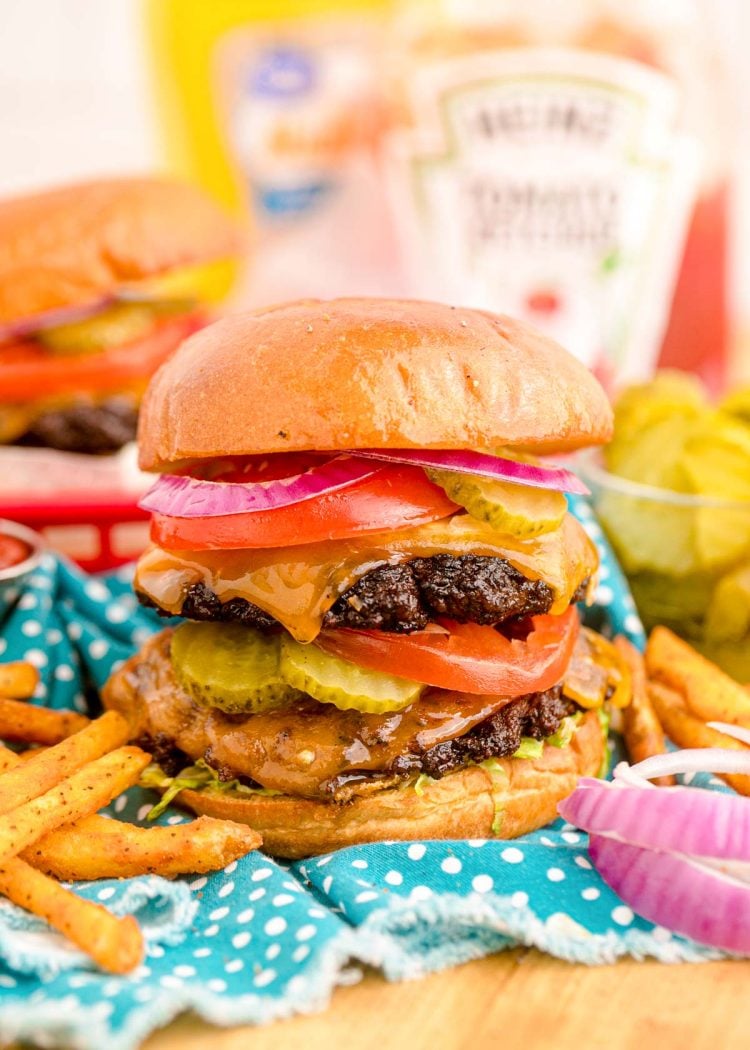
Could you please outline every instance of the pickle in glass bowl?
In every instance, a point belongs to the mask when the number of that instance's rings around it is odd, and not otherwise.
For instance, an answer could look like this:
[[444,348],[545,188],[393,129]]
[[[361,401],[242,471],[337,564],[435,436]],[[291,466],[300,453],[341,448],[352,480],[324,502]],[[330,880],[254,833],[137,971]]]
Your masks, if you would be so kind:
[[615,406],[615,437],[602,456],[582,455],[578,470],[591,489],[595,509],[629,580],[638,609],[647,629],[665,623],[742,682],[750,682],[750,391],[734,391],[717,407],[712,406],[694,378],[671,372],[625,392]]

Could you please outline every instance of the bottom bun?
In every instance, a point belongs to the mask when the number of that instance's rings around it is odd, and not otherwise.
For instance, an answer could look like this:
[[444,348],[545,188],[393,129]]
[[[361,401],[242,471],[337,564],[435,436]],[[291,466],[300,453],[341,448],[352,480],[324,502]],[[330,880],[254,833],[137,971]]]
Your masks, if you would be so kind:
[[263,835],[263,851],[284,858],[299,859],[362,843],[389,840],[488,838],[512,839],[547,824],[557,817],[557,804],[573,791],[580,776],[596,776],[604,757],[604,739],[596,711],[585,714],[567,748],[557,748],[547,745],[538,759],[501,758],[492,772],[481,766],[472,766],[427,783],[419,794],[413,784],[389,789],[342,804],[285,795],[241,795],[228,792],[182,790],[178,800],[195,812],[251,825]]

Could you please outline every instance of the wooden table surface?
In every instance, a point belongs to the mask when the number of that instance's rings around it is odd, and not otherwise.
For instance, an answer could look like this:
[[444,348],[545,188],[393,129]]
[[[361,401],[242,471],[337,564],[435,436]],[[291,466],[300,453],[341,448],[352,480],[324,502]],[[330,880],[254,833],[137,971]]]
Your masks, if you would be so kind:
[[298,1017],[261,1028],[216,1029],[185,1016],[148,1039],[142,1050],[387,1050],[521,1050],[732,1050],[750,1047],[750,963],[744,961],[673,965],[627,960],[608,967],[588,967],[564,963],[529,949],[498,954],[415,982],[388,984],[372,971],[357,985],[338,989],[328,1010],[315,1016]]

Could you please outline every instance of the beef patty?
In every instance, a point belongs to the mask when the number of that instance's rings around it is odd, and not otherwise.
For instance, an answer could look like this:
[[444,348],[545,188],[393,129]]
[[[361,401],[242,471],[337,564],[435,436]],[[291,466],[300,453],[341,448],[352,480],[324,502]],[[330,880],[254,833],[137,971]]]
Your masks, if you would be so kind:
[[[303,696],[280,708],[252,715],[230,714],[195,704],[176,682],[170,659],[171,630],[155,636],[110,679],[104,691],[105,707],[118,709],[128,716],[135,736],[170,766],[170,773],[201,758],[218,771],[221,779],[236,779],[293,795],[343,802],[354,797],[396,785],[423,772],[436,779],[473,761],[513,755],[523,735],[540,739],[555,732],[563,718],[576,708],[563,697],[560,687],[514,699],[427,689],[420,699],[402,711],[383,715],[371,715],[352,710],[341,710]],[[586,656],[583,649],[575,649],[570,668]]]
[[[323,626],[378,630],[399,633],[409,633],[424,629],[428,623],[440,617],[483,625],[495,625],[518,617],[546,613],[553,604],[554,594],[542,580],[530,581],[504,559],[486,556],[445,554],[411,560],[401,565],[379,567],[369,572],[337,599],[325,617]],[[180,615],[193,620],[237,622],[262,631],[278,630],[279,623],[256,605],[240,597],[222,603],[214,592],[201,582],[192,585],[185,594]],[[586,583],[579,587],[574,600],[584,599]],[[152,600],[139,592],[139,601],[153,607]]]
[[[555,733],[563,719],[576,711],[576,706],[562,695],[561,686],[549,690],[516,698],[462,736],[445,741],[425,750],[420,750],[418,744],[413,751],[396,756],[386,768],[378,770],[350,770],[330,778],[319,786],[322,794],[340,802],[424,774],[436,780],[470,763],[511,756],[520,748],[522,736],[540,740]],[[135,742],[151,753],[167,775],[176,776],[180,770],[192,764],[194,759],[180,751],[167,733],[159,732],[152,735],[146,732]],[[213,767],[221,781],[237,780],[247,786],[258,787],[257,782],[225,762],[219,762],[209,747],[203,757],[207,764]],[[248,728],[252,729],[251,715],[247,720]]]
[[[512,756],[519,748],[523,736],[541,740],[554,734],[565,717],[574,713],[577,706],[562,695],[562,687],[559,685],[549,690],[516,698],[470,730],[465,735],[447,740],[421,752],[418,750],[395,757],[386,775],[403,779],[419,774],[425,774],[433,779],[440,779],[447,774],[474,762],[480,762],[490,758],[503,758]],[[368,778],[367,773],[341,775],[328,782],[327,789],[339,801],[344,801],[349,793],[355,794]]]
[[113,453],[135,438],[137,426],[137,407],[131,398],[124,396],[114,396],[100,403],[80,402],[58,410],[46,412],[37,417],[29,428],[16,442],[23,445],[94,454]]

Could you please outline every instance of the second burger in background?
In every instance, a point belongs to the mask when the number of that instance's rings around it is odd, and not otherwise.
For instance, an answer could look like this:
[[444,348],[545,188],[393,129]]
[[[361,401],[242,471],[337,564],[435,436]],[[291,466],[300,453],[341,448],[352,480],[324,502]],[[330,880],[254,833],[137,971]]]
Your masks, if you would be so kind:
[[205,265],[239,255],[240,233],[231,218],[200,190],[181,183],[155,178],[121,178],[92,181],[0,202],[0,444],[16,443],[84,453],[112,453],[135,438],[138,404],[149,378],[183,340],[209,320],[198,301],[205,281]]
[[601,388],[581,364],[532,328],[504,316],[422,302],[344,299],[300,302],[227,318],[189,339],[156,376],[145,399],[139,430],[141,467],[164,472],[141,505],[152,511],[152,545],[139,561],[134,584],[142,601],[188,621],[155,637],[108,682],[104,704],[126,713],[137,736],[161,764],[150,781],[198,811],[231,817],[261,830],[268,851],[295,858],[363,841],[387,839],[513,836],[546,824],[582,774],[596,775],[606,755],[599,717],[604,702],[628,703],[628,679],[611,644],[580,625],[576,603],[590,594],[599,564],[595,548],[568,509],[563,491],[581,484],[565,470],[540,464],[533,457],[607,440],[612,414]]

